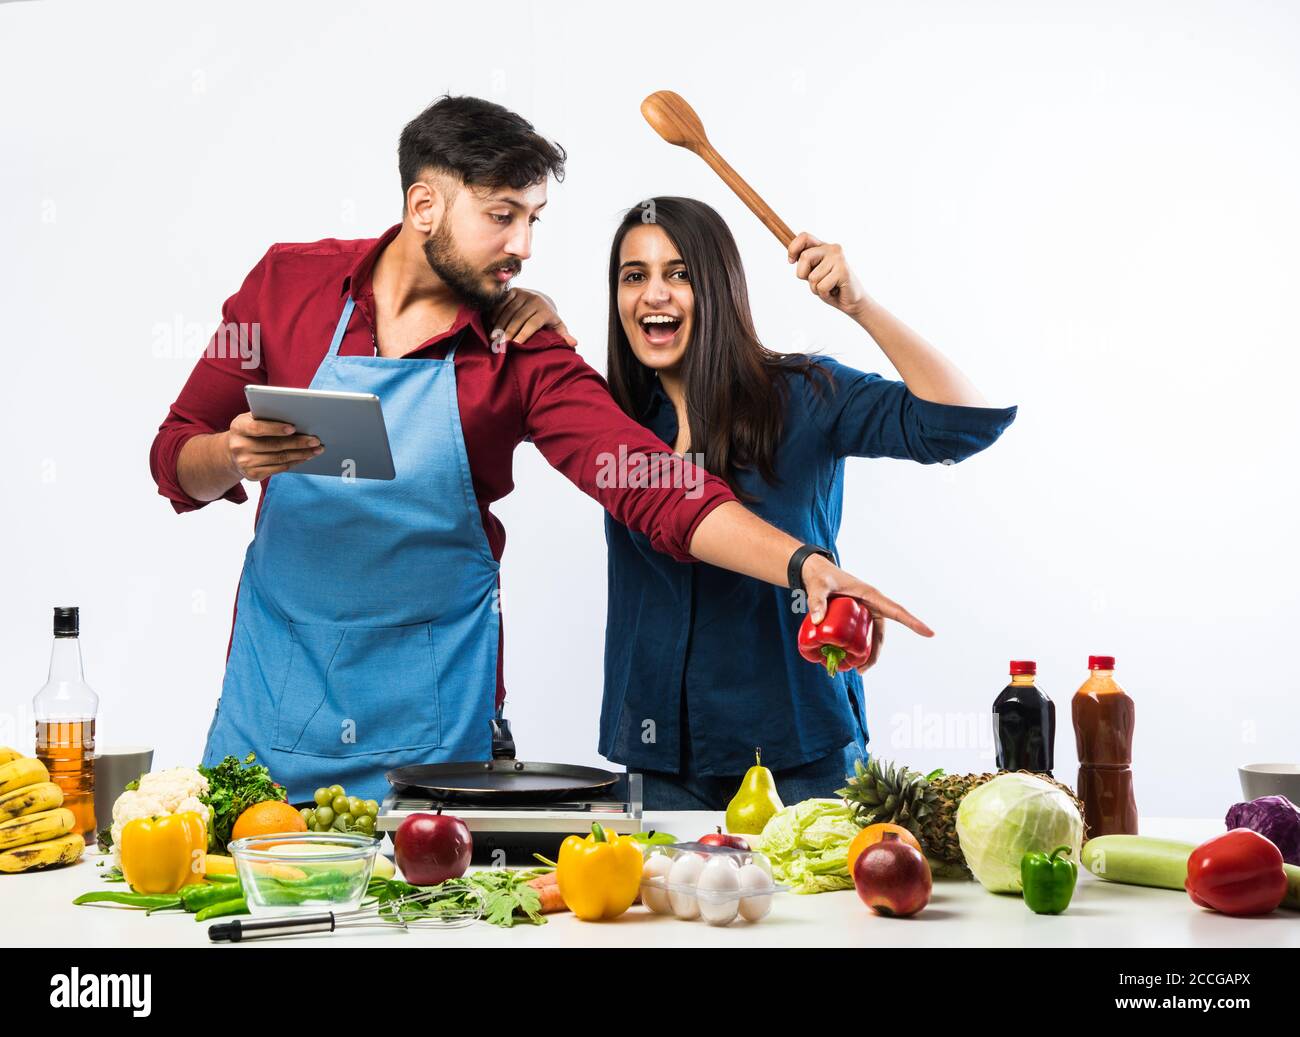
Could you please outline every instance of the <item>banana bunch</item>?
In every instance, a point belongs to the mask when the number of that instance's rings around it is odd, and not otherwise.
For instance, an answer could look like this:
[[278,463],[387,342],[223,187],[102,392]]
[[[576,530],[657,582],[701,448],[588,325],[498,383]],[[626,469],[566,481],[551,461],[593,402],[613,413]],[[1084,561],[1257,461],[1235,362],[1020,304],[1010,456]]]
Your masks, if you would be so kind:
[[46,766],[38,759],[24,757],[12,749],[0,746],[0,873],[13,873],[75,862],[85,850],[85,839],[76,829],[76,818],[72,811],[62,807],[63,794],[58,785],[50,781]]

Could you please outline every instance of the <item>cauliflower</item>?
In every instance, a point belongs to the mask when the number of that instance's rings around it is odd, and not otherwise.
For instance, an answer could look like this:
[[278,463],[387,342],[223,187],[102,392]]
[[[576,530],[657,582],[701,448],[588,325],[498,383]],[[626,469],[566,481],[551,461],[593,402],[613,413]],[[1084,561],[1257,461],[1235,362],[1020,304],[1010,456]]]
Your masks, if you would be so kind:
[[112,865],[119,865],[119,843],[123,827],[132,820],[192,811],[202,817],[206,826],[209,822],[211,810],[199,797],[208,792],[208,780],[192,768],[177,767],[143,775],[139,780],[137,790],[125,790],[114,803],[112,811],[111,844]]

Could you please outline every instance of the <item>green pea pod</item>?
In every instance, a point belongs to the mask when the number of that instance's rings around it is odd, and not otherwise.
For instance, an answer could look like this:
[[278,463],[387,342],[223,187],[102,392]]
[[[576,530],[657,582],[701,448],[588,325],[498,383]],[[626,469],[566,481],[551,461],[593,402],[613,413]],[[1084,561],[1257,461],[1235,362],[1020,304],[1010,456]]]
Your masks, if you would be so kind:
[[212,918],[233,915],[245,914],[249,913],[245,896],[217,902],[206,906],[195,915],[195,922],[203,922]]
[[80,905],[100,903],[110,903],[150,911],[182,907],[181,897],[176,894],[145,894],[130,892],[108,891],[94,891],[79,896],[73,901],[74,905]]

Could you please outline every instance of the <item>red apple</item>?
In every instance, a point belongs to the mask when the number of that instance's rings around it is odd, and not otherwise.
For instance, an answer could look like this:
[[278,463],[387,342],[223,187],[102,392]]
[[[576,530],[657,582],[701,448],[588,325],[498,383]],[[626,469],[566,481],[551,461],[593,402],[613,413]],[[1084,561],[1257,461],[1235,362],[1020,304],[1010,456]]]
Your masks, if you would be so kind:
[[697,840],[699,844],[724,846],[743,851],[749,851],[750,847],[746,839],[741,836],[722,832],[720,827],[716,827],[715,832],[706,834]]
[[470,864],[472,853],[472,838],[469,830],[462,820],[452,815],[417,813],[407,816],[398,828],[394,838],[396,862],[407,882],[421,886],[432,886],[463,875]]
[[860,899],[877,913],[887,916],[905,917],[915,914],[929,903],[932,887],[932,878],[926,858],[912,846],[898,838],[896,833],[886,832],[880,842],[871,845],[858,856],[853,869],[853,879]]

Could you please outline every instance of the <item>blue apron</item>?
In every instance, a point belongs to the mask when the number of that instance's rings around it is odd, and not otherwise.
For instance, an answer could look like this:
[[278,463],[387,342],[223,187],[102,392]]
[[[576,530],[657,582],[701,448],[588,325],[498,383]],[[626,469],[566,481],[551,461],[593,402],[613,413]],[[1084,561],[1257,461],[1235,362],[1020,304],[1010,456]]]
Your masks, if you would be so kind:
[[490,759],[499,644],[496,593],[499,564],[491,555],[474,494],[457,403],[453,347],[444,361],[338,355],[355,302],[349,296],[311,388],[377,394],[390,435],[396,478],[390,481],[283,473],[267,480],[253,540],[247,549],[223,687],[205,747],[205,766],[252,751],[287,790],[290,802],[309,800],[316,787],[341,784],[351,796],[379,799],[389,790],[384,771],[405,764]]

